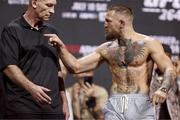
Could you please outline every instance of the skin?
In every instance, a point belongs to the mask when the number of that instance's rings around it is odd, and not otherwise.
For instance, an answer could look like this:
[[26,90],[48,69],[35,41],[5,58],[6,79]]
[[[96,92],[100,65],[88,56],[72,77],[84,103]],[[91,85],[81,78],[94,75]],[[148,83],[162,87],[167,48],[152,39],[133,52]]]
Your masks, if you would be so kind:
[[[99,120],[103,120],[104,118],[104,116],[102,112],[102,109],[106,102],[108,97],[108,95],[103,89],[98,86],[94,84],[90,85],[89,83],[84,84],[84,77],[87,76],[92,76],[94,75],[93,72],[85,72],[87,73],[75,74],[74,76],[77,81],[77,83],[76,83],[70,88],[68,90],[71,94],[73,110],[74,113],[73,113],[76,119],[82,119],[81,116],[85,114],[81,111],[82,107],[86,110],[88,110],[92,117]],[[91,109],[88,108],[85,102],[88,100],[88,97],[92,97],[92,96],[96,98],[96,106]],[[83,96],[81,96],[81,99],[83,99],[83,103],[80,103],[80,92],[84,93],[83,94]],[[86,117],[88,117],[87,114]],[[95,92],[98,91],[100,92]]]
[[[42,104],[51,104],[51,98],[45,93],[50,91],[52,91],[51,90],[42,86],[37,85],[31,82],[22,71],[18,66],[14,65],[8,65],[4,70],[3,72],[15,83],[29,92],[32,96],[35,102]],[[23,15],[25,19],[33,28],[38,29],[39,25],[41,25],[43,21],[48,21],[50,18],[53,13],[54,15],[54,8],[57,3],[57,1],[55,0],[30,0],[29,3],[28,8],[24,15]],[[60,91],[60,99],[62,100],[63,104],[63,111],[65,115],[65,119],[67,120],[69,116],[69,113],[67,105],[67,101],[66,96],[64,91]],[[60,83],[64,84],[62,79],[58,79],[60,80]]]
[[158,67],[164,74],[164,80],[161,87],[156,91],[152,97],[153,104],[160,103],[164,102],[167,96],[167,92],[164,92],[159,89],[164,88],[168,91],[174,80],[176,75],[171,60],[165,55],[162,45],[158,41],[151,38],[145,35],[135,32],[133,28],[132,22],[133,18],[130,16],[124,14],[120,14],[113,10],[108,10],[105,20],[105,26],[104,24],[105,29],[106,37],[109,42],[105,42],[96,49],[96,51],[87,56],[83,57],[78,60],[68,52],[63,43],[56,35],[52,34],[46,34],[44,35],[50,37],[49,41],[54,47],[54,45],[58,46],[59,50],[59,55],[63,62],[70,72],[75,73],[80,73],[82,72],[96,69],[103,61],[107,63],[112,74],[112,82],[111,93],[124,93],[126,94],[137,93],[149,94],[149,89],[153,64],[156,63]]
[[[76,83],[71,87],[66,90],[70,93],[72,100],[73,113],[76,119],[82,119],[81,116],[81,110],[80,106],[83,107],[80,104],[79,97],[80,91],[83,92],[84,96],[83,99],[85,99],[83,104],[86,109],[91,111],[90,112],[90,113],[93,117],[94,118],[99,120],[103,120],[104,118],[104,116],[102,112],[102,108],[103,108],[108,98],[108,94],[105,90],[101,89],[100,88],[100,87],[94,84],[90,85],[89,83],[84,84],[84,77],[90,76],[94,76],[94,72],[90,71],[91,72],[87,72],[78,74],[74,74],[74,78],[76,79],[77,83]],[[85,106],[85,101],[89,98],[87,97],[91,97],[92,96],[96,97],[96,106],[92,109],[88,109],[86,105]],[[63,64],[61,60],[59,60],[61,67],[61,73],[59,74],[64,80],[66,79],[67,71],[66,67]],[[103,91],[101,92],[94,92],[98,90]]]
[[175,60],[173,61],[173,65],[174,65],[176,69],[177,77],[180,77],[180,58],[179,60]]

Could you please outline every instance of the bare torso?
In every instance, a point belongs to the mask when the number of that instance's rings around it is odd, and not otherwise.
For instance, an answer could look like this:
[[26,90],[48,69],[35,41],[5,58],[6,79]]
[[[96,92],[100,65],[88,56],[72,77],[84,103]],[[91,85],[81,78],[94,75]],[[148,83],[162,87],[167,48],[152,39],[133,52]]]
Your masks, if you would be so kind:
[[146,40],[138,40],[134,42],[133,42],[129,40],[128,44],[126,46],[122,45],[124,46],[119,45],[117,40],[110,42],[100,51],[101,56],[106,60],[109,66],[110,70],[112,74],[112,83],[111,92],[114,93],[127,93],[125,94],[134,93],[148,93],[149,91],[149,87],[151,76],[153,66],[153,62],[150,56],[147,45]]

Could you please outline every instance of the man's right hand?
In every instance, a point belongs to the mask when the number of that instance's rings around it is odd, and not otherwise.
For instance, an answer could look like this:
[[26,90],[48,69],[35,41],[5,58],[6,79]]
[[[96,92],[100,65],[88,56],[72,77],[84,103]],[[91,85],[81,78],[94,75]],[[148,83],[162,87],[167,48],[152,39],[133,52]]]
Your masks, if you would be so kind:
[[30,90],[29,91],[33,98],[37,103],[44,104],[51,104],[51,98],[45,93],[52,91],[42,86],[34,85],[30,88]]
[[56,46],[63,47],[65,46],[61,39],[55,34],[44,34],[44,36],[49,38],[49,39],[48,43],[52,46]]
[[33,83],[27,78],[19,67],[15,65],[8,65],[4,70],[3,72],[16,84],[21,87],[28,91],[32,96],[34,100],[38,103],[45,104],[51,104],[51,98],[44,92],[50,92],[50,90],[44,87],[36,85]]

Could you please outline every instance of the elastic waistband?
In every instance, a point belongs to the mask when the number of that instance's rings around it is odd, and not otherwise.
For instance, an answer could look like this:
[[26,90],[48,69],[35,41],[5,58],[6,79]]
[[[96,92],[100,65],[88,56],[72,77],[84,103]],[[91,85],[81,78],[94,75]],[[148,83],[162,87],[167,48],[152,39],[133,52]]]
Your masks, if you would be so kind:
[[114,94],[110,95],[110,98],[119,97],[127,96],[129,98],[135,98],[144,97],[148,97],[149,99],[149,95],[147,94]]

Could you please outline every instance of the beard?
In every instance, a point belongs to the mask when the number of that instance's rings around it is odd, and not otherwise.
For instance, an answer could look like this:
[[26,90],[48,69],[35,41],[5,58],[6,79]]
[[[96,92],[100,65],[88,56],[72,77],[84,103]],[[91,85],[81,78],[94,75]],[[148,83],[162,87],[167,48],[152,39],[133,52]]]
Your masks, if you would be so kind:
[[120,35],[114,32],[109,33],[111,32],[107,33],[106,32],[105,38],[106,36],[106,41],[114,41],[114,40],[119,38]]
[[115,38],[113,36],[106,35],[106,41],[111,41]]

